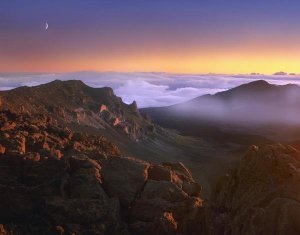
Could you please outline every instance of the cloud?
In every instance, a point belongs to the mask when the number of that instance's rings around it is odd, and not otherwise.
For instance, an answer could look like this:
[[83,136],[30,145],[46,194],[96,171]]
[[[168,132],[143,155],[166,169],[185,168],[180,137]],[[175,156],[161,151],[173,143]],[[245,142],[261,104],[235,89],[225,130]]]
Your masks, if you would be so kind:
[[24,74],[20,73],[12,74],[0,74],[0,90],[5,90],[21,86],[33,86],[49,82],[56,79],[63,80],[68,80],[72,79],[84,81],[88,85],[94,87],[102,87],[107,86],[113,88],[116,95],[120,96],[125,103],[130,103],[134,100],[137,101],[139,107],[154,107],[171,105],[176,103],[180,103],[204,94],[213,94],[220,91],[226,90],[245,83],[260,79],[263,79],[271,83],[280,85],[290,83],[300,84],[300,76],[278,75],[274,76],[258,75],[215,75],[211,74],[205,75],[178,74],[156,73],[129,73],[107,72],[103,73],[97,72],[76,72],[72,73],[52,74]]
[[115,90],[115,92],[118,96],[122,97],[123,101],[127,103],[131,103],[132,101],[136,100],[140,108],[141,107],[147,107],[166,106],[177,103],[183,102],[204,94],[210,93],[214,93],[219,91],[223,89],[209,88],[211,89],[204,88],[200,88],[186,87],[173,89],[171,90],[168,85],[160,85],[152,84],[146,81],[139,81],[129,80],[123,85]]

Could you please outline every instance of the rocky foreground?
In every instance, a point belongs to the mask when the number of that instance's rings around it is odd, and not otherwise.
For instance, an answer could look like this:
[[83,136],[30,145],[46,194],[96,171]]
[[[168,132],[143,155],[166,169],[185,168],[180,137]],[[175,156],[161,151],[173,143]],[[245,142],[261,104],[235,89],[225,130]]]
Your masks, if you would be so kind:
[[190,172],[182,163],[164,163],[160,165],[154,165],[137,159],[122,157],[116,147],[102,137],[77,133],[57,125],[50,119],[42,115],[32,116],[25,114],[18,114],[7,111],[0,111],[0,127],[1,131],[0,142],[0,208],[1,234],[154,234],[199,234],[205,227],[200,224],[205,223],[203,219],[204,213],[203,201],[200,197],[201,187],[194,181]]
[[214,217],[213,226],[217,234],[287,234],[291,235],[296,234],[300,234],[300,152],[292,147],[278,144],[276,145],[268,145],[259,147],[255,146],[251,147],[240,163],[238,167],[225,176],[216,187],[210,202]]
[[271,146],[251,147],[237,168],[228,173],[216,186],[210,201],[204,202],[200,196],[201,187],[196,183],[188,169],[182,163],[164,163],[157,165],[136,159],[122,156],[116,146],[101,136],[82,134],[60,126],[50,119],[42,115],[17,114],[10,111],[0,111],[0,233],[2,234],[149,234],[300,234],[300,155],[299,151],[289,146],[277,145]]
[[166,235],[227,234],[300,234],[300,152],[291,146],[277,145],[252,146],[241,160],[239,165],[222,178],[214,188],[211,198],[205,202],[201,197],[201,186],[196,183],[188,169],[181,162],[168,162],[157,164],[123,156],[116,145],[104,138],[100,133],[119,133],[122,140],[129,139],[134,143],[147,138],[158,129],[149,119],[138,112],[136,104],[126,105],[107,88],[92,89],[79,81],[55,82],[33,88],[25,87],[6,92],[0,92],[0,235],[38,234],[91,235],[131,234],[136,235],[153,234]]

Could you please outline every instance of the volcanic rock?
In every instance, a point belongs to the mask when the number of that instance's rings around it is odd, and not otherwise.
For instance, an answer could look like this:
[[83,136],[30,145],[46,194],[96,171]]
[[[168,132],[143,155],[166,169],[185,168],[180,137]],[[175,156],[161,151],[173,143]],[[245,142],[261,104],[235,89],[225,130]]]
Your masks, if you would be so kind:
[[[108,134],[116,131],[132,139],[139,139],[147,137],[147,132],[150,121],[140,115],[135,101],[130,105],[123,103],[122,99],[116,96],[111,88],[93,88],[86,85],[83,82],[74,80],[66,81],[56,80],[50,83],[32,87],[22,87],[7,91],[1,91],[2,110],[10,110],[15,113],[32,114],[36,115],[41,114],[50,121],[65,125],[65,124],[81,126],[87,126],[102,129]],[[0,124],[1,131],[5,131],[14,129],[16,124],[13,120],[9,122],[4,119]],[[32,126],[28,129],[36,130],[36,126]],[[124,127],[119,129],[119,124]]]
[[148,171],[149,177],[149,179],[160,181],[166,180],[164,181],[170,181],[171,183],[172,177],[172,172],[168,169],[160,165],[153,165],[155,166],[151,166]]
[[0,154],[4,154],[6,150],[6,148],[4,146],[0,145]]
[[109,157],[108,159],[103,161],[103,168],[102,173],[104,186],[106,190],[111,197],[117,196],[120,200],[121,205],[127,207],[133,202],[135,198],[137,193],[141,191],[148,177],[148,169],[150,165],[149,163],[139,160],[131,158]]
[[[76,133],[40,115],[26,114],[0,110],[0,116],[8,122],[14,121],[16,125],[14,129],[8,129],[0,137],[1,156],[0,161],[0,221],[4,223],[0,227],[2,234],[87,234],[108,234],[123,235],[135,234],[139,235],[148,234],[178,234],[182,235],[197,234],[200,228],[195,221],[202,220],[204,209],[201,198],[195,193],[198,186],[185,166],[180,163],[166,163],[162,165],[155,165],[133,158],[121,156],[120,152],[116,146],[108,141],[104,137],[80,132]],[[206,231],[206,224],[201,223],[201,230]]]
[[300,185],[300,152],[292,147],[279,144],[277,145],[255,146],[251,147],[237,168],[233,170],[220,181],[215,190],[212,197],[212,206],[218,221],[214,226],[225,233],[236,234],[299,234],[300,228],[300,195],[299,191]]

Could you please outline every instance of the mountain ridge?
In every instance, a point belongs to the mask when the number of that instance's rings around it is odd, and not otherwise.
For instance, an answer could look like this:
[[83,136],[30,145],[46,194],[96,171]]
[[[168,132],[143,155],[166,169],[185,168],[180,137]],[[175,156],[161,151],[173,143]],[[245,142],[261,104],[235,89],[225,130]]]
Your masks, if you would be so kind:
[[[220,131],[227,129],[231,130],[235,132],[261,135],[267,137],[273,136],[271,132],[266,133],[266,129],[270,130],[273,128],[281,127],[287,132],[292,130],[294,126],[300,127],[300,120],[296,117],[300,115],[300,87],[294,84],[280,85],[274,85],[262,80],[258,80],[212,95],[204,95],[183,103],[165,107],[140,109],[141,113],[147,114],[157,123],[164,127],[174,129],[178,129],[184,133],[187,127],[192,128],[192,124],[201,125],[198,129],[195,126],[194,130],[188,131],[188,135],[197,135],[197,130],[199,134],[205,128],[209,126]],[[276,138],[281,138],[277,134]]]
[[133,156],[146,161],[158,164],[162,162],[179,161],[192,168],[196,180],[200,180],[200,176],[203,172],[194,171],[200,163],[195,164],[193,159],[200,158],[206,158],[207,154],[217,156],[216,152],[222,151],[223,147],[207,150],[209,143],[201,139],[186,137],[179,135],[174,131],[167,130],[152,122],[150,118],[146,115],[140,114],[136,102],[129,104],[123,103],[121,98],[116,96],[111,88],[92,88],[77,80],[65,81],[56,80],[50,83],[32,87],[24,87],[0,92],[1,101],[0,110],[3,110],[22,115],[45,115],[53,125],[60,125],[66,127],[75,132],[80,132],[89,135],[101,135],[118,146],[123,155],[129,157]]
[[[117,120],[110,115],[122,115],[131,124],[144,122],[148,125],[150,121],[139,113],[136,103],[129,105],[123,104],[121,99],[115,96],[111,88],[97,89],[90,88],[81,82],[67,82],[55,81],[51,83],[32,88],[26,87],[1,93],[0,120],[0,227],[0,233],[6,235],[28,234],[70,235],[74,234],[83,235],[128,235],[132,234],[141,235],[149,234],[168,235],[229,234],[254,233],[275,234],[278,230],[282,234],[299,234],[299,181],[300,152],[291,146],[279,144],[263,144],[264,139],[253,138],[261,144],[250,147],[245,155],[242,147],[227,136],[216,135],[232,143],[219,145],[201,139],[191,138],[192,145],[183,145],[187,138],[173,133],[157,126],[140,141],[120,133],[121,141],[127,145],[149,145],[154,150],[159,146],[164,149],[163,156],[152,156],[149,161],[126,156],[118,146],[99,133],[111,133]],[[190,164],[185,166],[178,158],[168,157],[172,151],[179,152],[180,159]],[[213,188],[211,197],[203,197],[204,189]],[[244,145],[249,145],[250,136],[246,135]],[[219,180],[214,180],[227,171],[229,165],[231,169]],[[89,121],[95,121],[92,126],[85,125]],[[197,127],[197,123],[191,123],[193,128]],[[154,158],[160,162],[154,164]],[[201,187],[197,182],[201,178]],[[192,155],[188,155],[192,151],[196,152]],[[242,136],[234,137],[240,140]],[[94,134],[87,131],[92,129]]]
[[44,113],[51,117],[64,122],[73,123],[78,123],[104,129],[114,129],[127,135],[134,139],[142,138],[146,136],[146,132],[153,128],[149,119],[144,118],[139,112],[135,102],[129,105],[122,102],[122,99],[116,96],[111,88],[107,87],[99,88],[93,88],[88,86],[81,81],[77,80],[64,81],[56,80],[49,83],[31,87],[20,87],[12,90],[0,92],[1,106],[2,109],[9,109],[15,112]]

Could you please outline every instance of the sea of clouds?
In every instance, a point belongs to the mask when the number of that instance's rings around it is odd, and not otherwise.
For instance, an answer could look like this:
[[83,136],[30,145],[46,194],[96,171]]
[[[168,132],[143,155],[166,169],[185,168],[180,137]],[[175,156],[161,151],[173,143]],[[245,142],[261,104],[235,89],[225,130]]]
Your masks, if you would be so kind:
[[273,84],[281,85],[291,83],[300,85],[300,76],[282,75],[271,76],[263,75],[220,75],[210,74],[202,75],[180,74],[156,73],[141,73],[95,72],[73,72],[75,73],[40,74],[18,73],[0,74],[0,90],[7,90],[22,86],[34,86],[52,81],[57,79],[62,80],[81,80],[91,87],[109,87],[113,88],[116,95],[121,97],[125,103],[130,103],[135,100],[140,108],[147,107],[155,107],[166,106],[186,101],[205,94],[212,94],[232,88],[242,84],[261,79],[263,79]]

